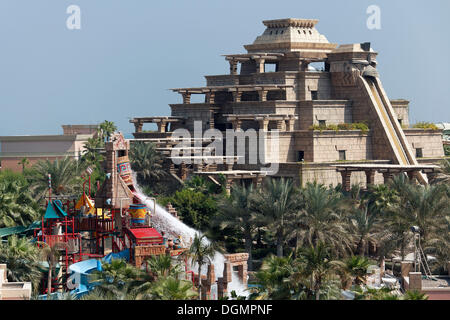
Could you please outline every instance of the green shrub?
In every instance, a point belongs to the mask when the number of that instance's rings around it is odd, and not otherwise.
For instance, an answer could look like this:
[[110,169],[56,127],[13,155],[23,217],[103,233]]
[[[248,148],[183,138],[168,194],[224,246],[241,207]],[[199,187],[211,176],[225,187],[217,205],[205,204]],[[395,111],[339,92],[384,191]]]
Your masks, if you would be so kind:
[[435,124],[427,122],[418,122],[411,127],[421,129],[440,130],[439,129]]

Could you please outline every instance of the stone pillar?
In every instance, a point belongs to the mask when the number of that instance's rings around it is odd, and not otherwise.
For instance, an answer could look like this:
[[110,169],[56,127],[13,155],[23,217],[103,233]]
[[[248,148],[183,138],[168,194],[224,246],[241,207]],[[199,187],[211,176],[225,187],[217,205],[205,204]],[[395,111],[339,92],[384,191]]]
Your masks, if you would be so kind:
[[233,97],[233,101],[236,102],[241,102],[242,93],[244,92],[241,91],[233,91],[232,93]]
[[264,69],[265,59],[257,58],[256,60],[255,58],[256,66],[256,73],[264,73]]
[[135,132],[137,133],[141,133],[143,128],[143,123],[140,121],[134,123],[135,128]]
[[215,283],[215,275],[214,266],[213,264],[209,264],[208,266],[207,275],[207,284],[209,287],[213,284]]
[[295,118],[288,118],[290,119],[286,121],[287,132],[288,131],[294,131]]
[[421,272],[410,272],[409,275],[409,288],[411,291],[416,290],[421,291],[422,289],[422,276]]
[[166,122],[162,120],[161,121],[157,123],[158,128],[158,132],[163,133],[165,133],[166,132],[167,122]]
[[210,295],[210,291],[211,289],[207,282],[206,276],[202,275],[201,278],[201,282],[202,286],[201,291],[201,300],[208,300],[208,298]]
[[248,270],[247,262],[243,262],[239,265],[238,266],[238,273],[239,277],[244,285],[247,286],[247,275],[248,277],[247,268]]
[[257,175],[254,179],[253,177],[253,182],[252,180],[254,188],[258,188],[260,187],[262,183],[262,179],[263,179],[261,175]]
[[351,190],[351,171],[340,171],[342,178],[342,185],[345,191],[347,191],[347,192]]
[[268,90],[258,90],[259,100],[261,102],[267,101],[267,96]]
[[230,178],[226,178],[226,191],[227,195],[230,195],[231,193],[231,188],[233,180]]
[[388,180],[391,180],[393,176],[391,172],[387,171],[385,172],[383,172],[384,184],[386,184],[390,181]]
[[435,179],[437,174],[434,172],[426,172],[426,174],[428,181],[431,181]]
[[227,283],[230,283],[232,280],[232,267],[230,262],[224,262],[223,277],[223,281]]
[[217,283],[218,299],[223,298],[227,296],[227,287],[228,283],[224,281],[225,280],[221,277],[219,277]]
[[238,130],[241,129],[242,121],[243,120],[237,119],[233,120],[232,121],[232,125],[234,130]]
[[191,93],[187,92],[186,93],[182,93],[183,100],[183,104],[190,104],[191,98]]
[[205,102],[210,104],[214,104],[215,100],[215,92],[210,92],[205,94]]
[[259,130],[266,131],[268,131],[268,127],[269,121],[268,119],[261,119],[263,120],[259,120]]
[[229,60],[230,68],[230,75],[237,75],[238,63],[239,62],[233,59],[231,60]]
[[366,187],[367,189],[370,185],[374,185],[375,183],[375,175],[376,171],[374,170],[367,170],[365,171],[366,177]]
[[285,131],[286,127],[285,126],[285,121],[283,120],[276,120],[277,128],[277,130],[281,131]]
[[180,176],[181,180],[185,181],[184,180],[187,178],[187,168],[185,162],[182,162],[180,166]]
[[414,181],[416,178],[417,172],[415,171],[408,171],[407,173],[409,180]]

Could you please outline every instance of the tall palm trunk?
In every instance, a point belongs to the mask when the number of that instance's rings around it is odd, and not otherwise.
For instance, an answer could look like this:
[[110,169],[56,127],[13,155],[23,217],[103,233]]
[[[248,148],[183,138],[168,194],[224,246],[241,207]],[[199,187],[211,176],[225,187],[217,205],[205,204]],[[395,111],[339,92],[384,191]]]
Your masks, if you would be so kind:
[[202,267],[201,263],[198,263],[198,300],[201,300],[201,286],[202,288],[201,281],[201,265]]
[[47,300],[49,300],[51,295],[52,281],[52,275],[53,263],[52,263],[49,261],[48,282],[47,287]]
[[283,238],[282,233],[283,232],[279,231],[277,233],[277,257],[283,257]]
[[245,237],[245,249],[249,256],[248,259],[248,268],[249,270],[253,270],[252,252],[252,243],[253,239],[252,239],[251,235],[247,234]]

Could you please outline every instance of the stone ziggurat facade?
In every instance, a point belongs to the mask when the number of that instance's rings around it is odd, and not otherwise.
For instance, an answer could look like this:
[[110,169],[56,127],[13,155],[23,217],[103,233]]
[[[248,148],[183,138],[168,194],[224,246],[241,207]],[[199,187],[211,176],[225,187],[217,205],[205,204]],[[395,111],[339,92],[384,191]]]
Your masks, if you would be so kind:
[[[389,100],[382,86],[376,67],[376,53],[369,43],[343,45],[331,44],[315,27],[317,20],[301,19],[264,20],[266,31],[251,44],[244,46],[248,53],[224,55],[230,66],[230,74],[206,76],[206,86],[171,89],[182,96],[182,104],[171,104],[171,117],[143,117],[130,120],[135,126],[134,138],[153,141],[163,150],[169,150],[171,132],[179,127],[194,131],[194,121],[201,121],[203,130],[214,128],[224,131],[228,129],[252,129],[265,132],[267,141],[271,139],[273,130],[278,130],[279,152],[273,152],[266,146],[266,155],[270,162],[279,162],[279,170],[276,176],[292,177],[300,185],[313,180],[326,184],[343,183],[347,188],[354,183],[362,184],[381,183],[396,173],[403,172],[425,184],[429,175],[436,169],[432,164],[443,157],[442,131],[437,130],[409,129],[409,102],[405,100]],[[261,166],[236,163],[226,168],[247,179],[244,173],[257,173]],[[209,166],[187,166],[182,164],[184,178],[188,169],[192,172],[208,171]],[[157,123],[158,132],[143,132],[144,123]],[[204,103],[191,103],[192,94],[201,94],[205,96]],[[352,123],[365,123],[369,130],[356,130]],[[176,172],[176,166],[171,165],[172,171]],[[212,171],[217,173],[217,166]]]

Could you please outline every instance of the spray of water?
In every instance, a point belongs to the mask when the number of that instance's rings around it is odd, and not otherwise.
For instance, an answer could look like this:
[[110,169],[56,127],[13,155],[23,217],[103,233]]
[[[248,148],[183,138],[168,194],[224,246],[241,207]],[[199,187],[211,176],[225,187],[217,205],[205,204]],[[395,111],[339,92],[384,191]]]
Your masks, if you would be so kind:
[[[189,246],[192,242],[196,234],[201,235],[200,232],[186,225],[167,211],[162,207],[156,203],[156,211],[152,215],[152,225],[160,232],[164,232],[169,237],[176,238],[181,235],[184,246]],[[236,272],[232,272],[232,282],[228,284],[228,292],[235,291],[238,296],[247,296],[248,293],[239,278]],[[222,275],[224,266],[225,258],[221,253],[217,252],[216,253],[212,262],[215,268],[215,273],[218,275]],[[146,197],[135,181],[136,196],[149,208],[153,210],[155,204],[153,200]],[[207,271],[206,265],[202,267],[202,272],[204,275]],[[212,291],[217,291],[217,288],[212,288]],[[209,240],[205,238],[205,241],[209,244]]]

